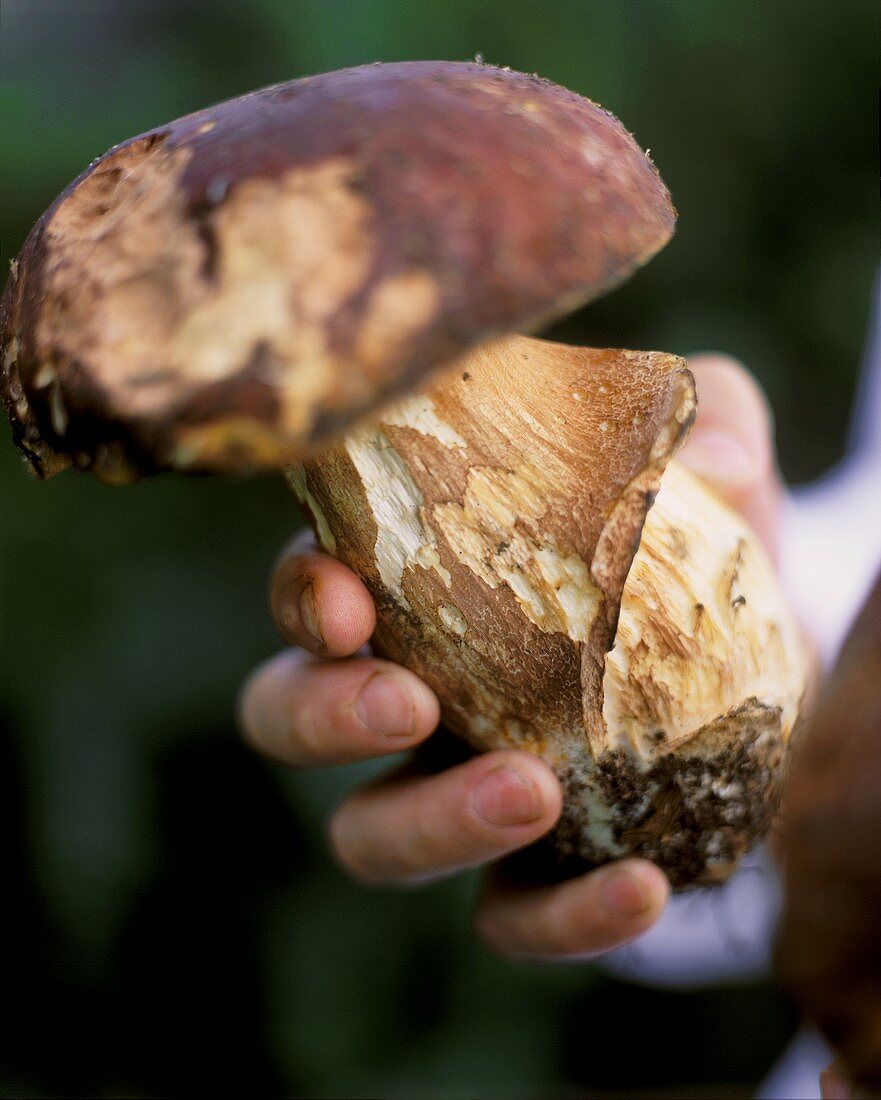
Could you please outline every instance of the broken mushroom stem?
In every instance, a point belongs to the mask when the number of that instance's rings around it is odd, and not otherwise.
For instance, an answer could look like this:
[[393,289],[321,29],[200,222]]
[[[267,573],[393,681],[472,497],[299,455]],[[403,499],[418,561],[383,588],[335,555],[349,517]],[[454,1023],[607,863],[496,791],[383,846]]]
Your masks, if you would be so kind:
[[551,839],[560,855],[593,865],[626,854],[640,854],[662,865],[675,884],[721,881],[771,821],[801,690],[800,640],[777,589],[771,565],[748,526],[685,468],[668,462],[688,433],[695,407],[692,379],[682,360],[664,354],[582,349],[514,336],[472,352],[424,392],[397,403],[288,476],[322,544],[364,578],[377,604],[377,651],[417,672],[438,693],[446,725],[479,749],[523,748],[539,753],[554,767],[565,788],[564,814]]

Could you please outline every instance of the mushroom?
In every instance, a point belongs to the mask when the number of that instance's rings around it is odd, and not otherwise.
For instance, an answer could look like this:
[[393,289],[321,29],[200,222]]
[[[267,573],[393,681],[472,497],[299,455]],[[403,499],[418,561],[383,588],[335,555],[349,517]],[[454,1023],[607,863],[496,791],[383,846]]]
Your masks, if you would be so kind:
[[776,954],[777,975],[834,1047],[846,1076],[858,1088],[854,1095],[875,1096],[881,1087],[881,782],[881,576],[880,572],[798,746],[785,790],[781,828],[785,897]]
[[634,852],[656,860],[679,886],[723,880],[770,821],[804,682],[804,654],[767,559],[745,524],[671,458],[687,434],[695,409],[693,383],[684,361],[662,353],[572,348],[521,335],[610,290],[666,244],[676,217],[656,168],[615,118],[588,100],[536,77],[474,63],[415,62],[355,68],[280,84],[207,109],[120,144],[93,163],[42,215],[15,262],[2,304],[3,393],[16,439],[39,477],[73,466],[117,484],[163,469],[219,473],[284,467],[323,544],[362,576],[378,604],[376,649],[421,674],[440,696],[445,724],[479,749],[515,745],[544,755],[563,780],[567,803],[552,840],[561,859],[584,866]]

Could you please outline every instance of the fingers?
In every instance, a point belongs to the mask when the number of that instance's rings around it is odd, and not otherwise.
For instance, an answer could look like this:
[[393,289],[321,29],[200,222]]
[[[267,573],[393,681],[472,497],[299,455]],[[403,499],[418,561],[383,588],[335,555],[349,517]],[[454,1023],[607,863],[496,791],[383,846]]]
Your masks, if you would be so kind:
[[623,945],[648,929],[660,916],[669,895],[669,884],[664,874],[651,863],[638,859],[627,859],[606,866],[578,878],[556,885],[528,886],[510,882],[502,868],[488,880],[474,916],[475,932],[491,950],[505,956],[523,960],[560,960],[589,958]]
[[707,353],[690,358],[689,365],[695,377],[698,400],[698,414],[693,432],[679,456],[681,461],[710,483],[729,504],[743,515],[760,536],[771,554],[775,557],[782,491],[775,460],[772,417],[766,398],[757,381],[738,360],[718,353]]
[[417,676],[390,662],[368,657],[329,662],[324,662],[287,650],[259,667],[246,682],[239,705],[239,722],[245,738],[262,753],[291,765],[306,766],[352,762],[408,749],[428,736],[439,722],[439,706],[435,695]]
[[371,596],[361,580],[341,562],[298,539],[281,555],[276,565],[271,583],[270,596],[271,611],[283,639],[320,656],[339,657],[349,656],[366,644],[375,627],[375,610]]
[[376,884],[409,884],[425,881],[492,860],[533,842],[553,826],[561,810],[561,791],[555,775],[543,761],[524,752],[501,751],[483,755],[433,777],[398,774],[355,792],[338,808],[329,825],[332,850],[346,871],[361,881]]

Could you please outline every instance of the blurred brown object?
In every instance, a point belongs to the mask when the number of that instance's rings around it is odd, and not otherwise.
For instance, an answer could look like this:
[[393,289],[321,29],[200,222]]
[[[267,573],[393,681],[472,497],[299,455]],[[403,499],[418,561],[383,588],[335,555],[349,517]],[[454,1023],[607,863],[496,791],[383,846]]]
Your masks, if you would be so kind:
[[796,754],[784,801],[784,867],[786,903],[778,941],[777,966],[781,980],[824,1033],[838,1054],[841,1066],[856,1086],[876,1096],[881,1090],[881,578],[880,574],[844,648]]

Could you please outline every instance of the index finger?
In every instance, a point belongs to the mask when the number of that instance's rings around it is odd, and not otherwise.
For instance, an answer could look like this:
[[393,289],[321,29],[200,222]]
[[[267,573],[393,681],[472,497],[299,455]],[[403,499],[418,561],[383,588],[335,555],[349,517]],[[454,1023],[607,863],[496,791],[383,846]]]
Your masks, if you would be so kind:
[[293,541],[276,562],[270,586],[270,608],[277,627],[283,639],[314,654],[327,657],[348,657],[366,644],[375,629],[376,617],[373,601],[365,585],[349,568],[301,537]]

